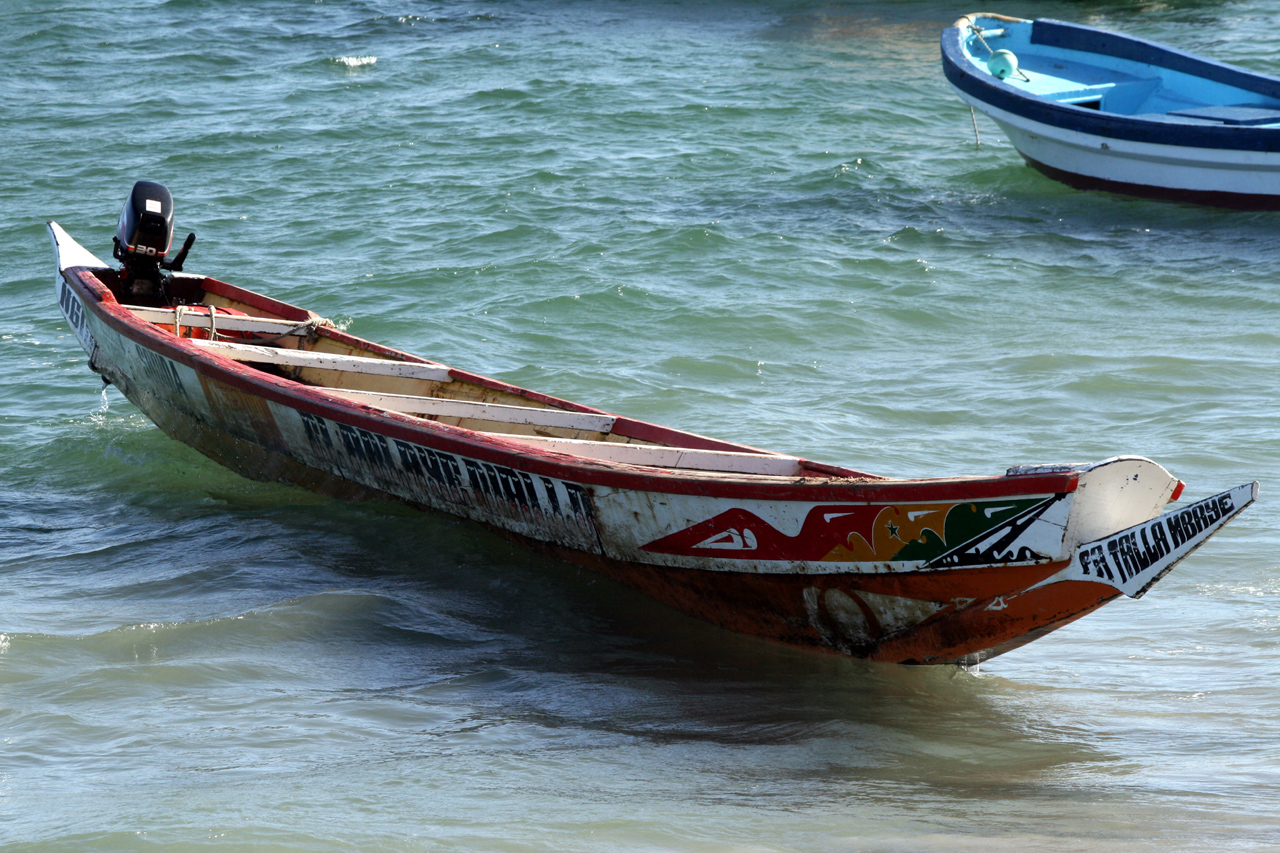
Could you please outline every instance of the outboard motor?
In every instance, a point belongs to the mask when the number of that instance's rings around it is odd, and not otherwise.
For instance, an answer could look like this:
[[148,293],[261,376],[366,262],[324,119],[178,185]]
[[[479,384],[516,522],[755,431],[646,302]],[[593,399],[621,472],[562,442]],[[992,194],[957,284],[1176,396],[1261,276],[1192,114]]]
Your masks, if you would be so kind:
[[137,181],[121,212],[115,237],[113,254],[122,264],[119,278],[125,292],[133,296],[157,298],[168,304],[169,270],[180,270],[196,237],[190,233],[180,251],[172,260],[167,260],[173,234],[173,201],[169,190],[157,182]]

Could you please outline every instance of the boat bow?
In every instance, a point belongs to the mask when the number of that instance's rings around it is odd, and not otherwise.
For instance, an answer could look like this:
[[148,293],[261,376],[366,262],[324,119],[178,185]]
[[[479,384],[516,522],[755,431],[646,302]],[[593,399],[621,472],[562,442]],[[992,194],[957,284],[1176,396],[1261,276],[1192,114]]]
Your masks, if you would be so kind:
[[1083,581],[1107,585],[1132,598],[1140,598],[1176,565],[1204,543],[1257,498],[1260,484],[1255,482],[1244,484],[1104,537],[1080,545],[1074,552],[1070,565],[1027,591],[1062,581]]

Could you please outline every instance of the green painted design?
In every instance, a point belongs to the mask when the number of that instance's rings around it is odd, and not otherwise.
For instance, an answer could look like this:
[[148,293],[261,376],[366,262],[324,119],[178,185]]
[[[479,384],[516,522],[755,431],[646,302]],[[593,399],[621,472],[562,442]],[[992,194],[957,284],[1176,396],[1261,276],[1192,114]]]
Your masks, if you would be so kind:
[[930,529],[926,529],[921,537],[909,543],[897,552],[893,559],[901,561],[931,560],[997,527],[1032,507],[1044,503],[1045,497],[977,502],[968,502],[955,505],[948,513],[944,523],[945,541]]

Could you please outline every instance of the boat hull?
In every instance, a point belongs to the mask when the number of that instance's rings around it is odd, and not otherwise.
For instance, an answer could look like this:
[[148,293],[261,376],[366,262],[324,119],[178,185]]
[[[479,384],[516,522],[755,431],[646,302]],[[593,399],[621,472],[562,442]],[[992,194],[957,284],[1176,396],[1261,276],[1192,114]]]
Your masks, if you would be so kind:
[[[975,45],[972,33],[959,26],[944,31],[942,42],[943,70],[948,81],[964,102],[993,119],[1028,163],[1049,176],[1076,187],[1240,208],[1266,209],[1280,207],[1280,80],[1207,60],[1137,39],[1057,21],[1008,21],[1003,36]],[[1089,85],[1050,84],[1051,76],[997,79],[978,58],[983,50],[1014,46],[1024,62],[1075,70]],[[1193,97],[1224,106],[1194,108]],[[1238,125],[1232,111],[1249,113]],[[1259,105],[1245,109],[1235,105],[1248,101]],[[1136,93],[1124,98],[1119,93],[1126,88]],[[1132,110],[1153,110],[1126,114],[1120,104]],[[1248,125],[1250,117],[1265,123]],[[1222,115],[1222,122],[1204,116]]]
[[1079,189],[1098,189],[1132,195],[1242,209],[1269,209],[1280,207],[1280,152],[1272,153],[1213,149],[1133,141],[1068,130],[1034,121],[962,94],[962,99],[994,120],[1027,163],[1047,176]]
[[[1008,650],[1085,614],[1123,592],[1117,581],[1081,573],[1076,563],[1079,546],[1155,519],[1181,485],[1156,463],[1122,456],[1093,465],[1033,466],[995,477],[894,481],[804,462],[798,476],[741,476],[730,473],[677,471],[579,458],[521,443],[516,436],[485,434],[352,402],[331,392],[222,357],[121,305],[101,279],[100,263],[52,225],[59,260],[57,301],[89,356],[91,365],[169,435],[248,478],[294,483],[341,499],[386,498],[468,519],[544,552],[593,569],[693,616],[728,629],[783,643],[882,661],[910,663],[972,663]],[[724,444],[635,422],[618,431],[728,451]],[[306,312],[237,289],[244,306],[304,318]],[[1177,560],[1157,554],[1139,572],[1156,579]],[[451,371],[486,388],[501,390],[501,383]],[[358,342],[335,331],[324,332],[332,342]],[[204,286],[228,293],[227,286],[206,278]]]
[[[1018,602],[1015,611],[1007,610],[1020,592],[1062,570],[1064,562],[1019,567],[991,566],[948,572],[944,578],[936,572],[781,574],[706,570],[659,566],[604,557],[579,539],[576,545],[562,544],[575,537],[563,535],[554,541],[517,532],[509,522],[497,523],[489,510],[478,512],[454,506],[442,510],[475,521],[527,547],[598,572],[689,615],[730,630],[794,646],[895,663],[976,663],[1024,644],[1082,616],[1121,594],[1103,583],[1056,584],[1054,591]],[[129,399],[170,436],[248,479],[294,484],[345,501],[379,499],[403,501],[427,511],[443,509],[406,490],[387,491],[320,468],[298,463],[292,455],[267,449],[266,442],[249,440],[141,394]],[[563,482],[563,494],[590,494],[587,486]],[[649,496],[630,495],[634,503],[649,502]],[[593,506],[584,496],[582,508],[592,513]]]

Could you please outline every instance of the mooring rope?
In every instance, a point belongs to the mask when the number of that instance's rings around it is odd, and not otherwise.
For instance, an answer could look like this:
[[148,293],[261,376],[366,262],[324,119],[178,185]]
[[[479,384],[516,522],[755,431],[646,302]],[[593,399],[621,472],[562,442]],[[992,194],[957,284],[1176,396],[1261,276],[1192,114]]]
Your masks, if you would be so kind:
[[[964,15],[960,19],[969,21],[969,29],[986,50],[994,57],[996,50],[991,48],[984,38],[983,30],[969,15]],[[1015,67],[1014,71],[1024,82],[1032,82],[1026,74],[1020,67]]]
[[987,49],[989,53],[994,54],[994,50],[988,44],[983,36],[983,31],[969,15],[963,15],[960,19],[969,21],[969,29],[977,38],[983,47]]

